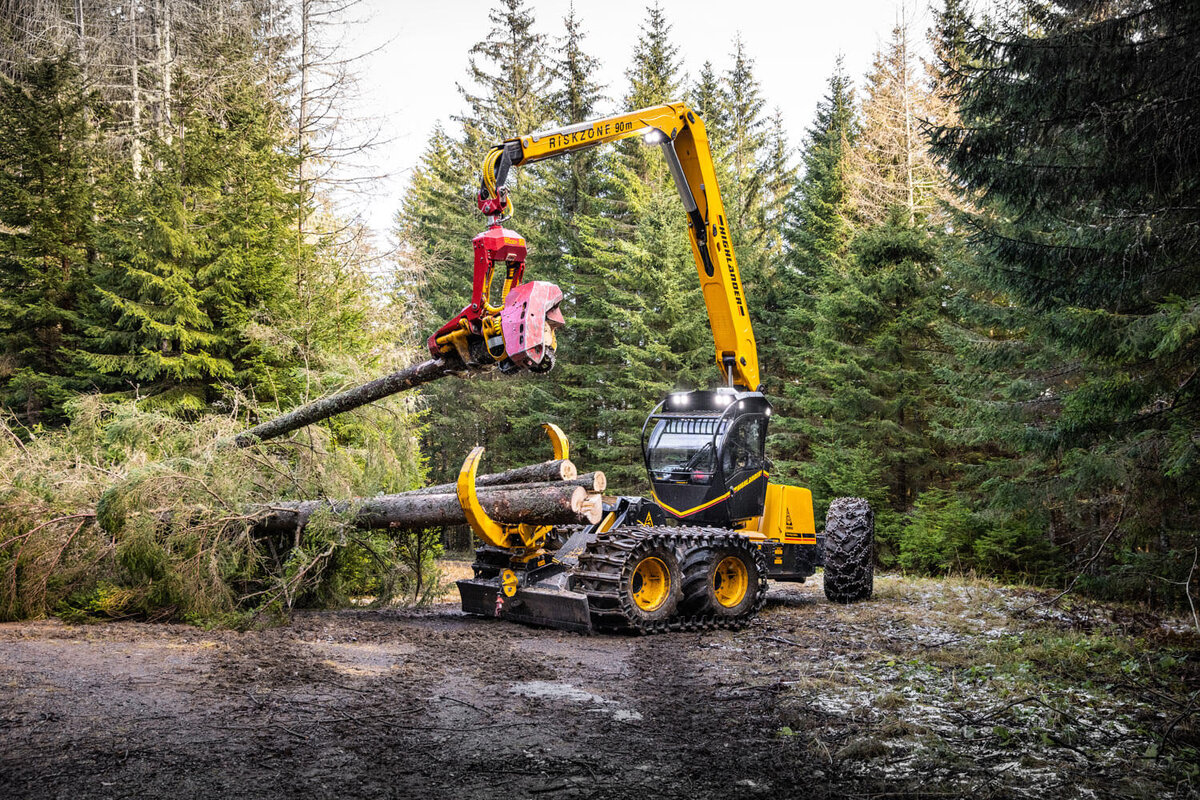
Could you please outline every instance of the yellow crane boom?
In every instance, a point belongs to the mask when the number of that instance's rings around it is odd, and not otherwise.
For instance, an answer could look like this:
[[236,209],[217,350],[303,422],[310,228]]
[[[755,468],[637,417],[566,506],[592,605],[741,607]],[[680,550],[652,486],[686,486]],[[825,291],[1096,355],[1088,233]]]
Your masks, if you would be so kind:
[[719,187],[703,120],[683,103],[670,103],[509,139],[491,149],[485,158],[479,206],[496,215],[511,209],[505,184],[509,167],[536,162],[591,147],[641,135],[648,144],[659,144],[687,214],[691,245],[714,340],[716,362],[729,386],[749,391],[759,391],[760,383],[756,344]]

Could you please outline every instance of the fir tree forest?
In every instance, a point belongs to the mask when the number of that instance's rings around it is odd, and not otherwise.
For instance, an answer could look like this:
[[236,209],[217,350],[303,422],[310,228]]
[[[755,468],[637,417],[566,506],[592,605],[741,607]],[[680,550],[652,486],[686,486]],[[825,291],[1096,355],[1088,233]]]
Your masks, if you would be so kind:
[[[349,32],[404,18],[380,49],[409,47],[468,2],[390,7],[379,0],[0,0],[0,797],[258,797],[1197,797],[1200,720],[1200,4],[1186,0],[917,0],[884,19],[845,19],[821,35],[841,43],[875,30],[874,48],[789,77],[816,105],[770,91],[765,67],[788,55],[755,49],[764,5],[751,1],[727,36],[681,36],[692,3],[639,1],[620,51],[596,42],[604,7],[547,0],[487,0],[455,62],[453,113],[406,108],[410,147],[384,231],[362,211],[384,198],[379,152],[395,142],[362,113],[363,52]],[[469,304],[493,156],[502,141],[667,103],[684,103],[704,125],[758,355],[763,394],[766,459],[708,509],[769,472],[754,519],[694,524],[666,504],[643,439],[660,400],[733,392],[734,356],[715,357],[697,228],[673,145],[638,136],[512,167],[505,224],[526,239],[525,278],[557,286],[565,325],[539,370],[491,357],[500,327],[481,329],[486,354],[429,338]],[[767,564],[769,494],[783,483],[813,529],[807,573]],[[431,364],[442,372],[268,438],[261,426]],[[858,526],[859,594],[844,588],[850,519]],[[548,596],[584,609],[571,625],[544,624]],[[679,483],[717,481],[690,460]],[[511,506],[520,491],[545,517]]]

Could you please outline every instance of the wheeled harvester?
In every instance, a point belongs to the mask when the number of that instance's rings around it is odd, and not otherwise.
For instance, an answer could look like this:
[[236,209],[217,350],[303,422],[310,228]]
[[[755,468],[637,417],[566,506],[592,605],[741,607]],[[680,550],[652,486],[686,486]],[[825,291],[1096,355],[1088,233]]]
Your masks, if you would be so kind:
[[[458,582],[464,611],[580,631],[623,630],[642,632],[742,626],[763,606],[768,579],[800,582],[824,566],[826,595],[836,603],[869,598],[873,580],[873,514],[865,499],[841,498],[831,502],[823,532],[817,533],[810,490],[770,482],[765,446],[772,407],[762,392],[755,340],[703,121],[684,104],[673,103],[509,139],[492,148],[485,158],[477,203],[491,219],[488,235],[476,240],[477,255],[483,242],[518,244],[519,236],[499,226],[513,208],[505,182],[510,168],[635,136],[660,147],[682,202],[723,385],[716,389],[673,393],[651,412],[642,430],[642,449],[651,490],[650,497],[606,497],[603,518],[596,524],[563,528],[471,524],[487,544],[478,551],[473,578]],[[475,294],[491,280],[491,259],[476,257]],[[510,277],[525,254],[522,239],[516,256],[508,257]],[[555,448],[563,452],[568,445],[560,436]]]
[[[472,453],[459,476],[458,493],[471,528],[486,544],[477,550],[473,578],[457,581],[464,612],[580,632],[628,632],[641,633],[743,627],[764,606],[768,580],[803,581],[823,565],[825,593],[831,601],[843,603],[869,598],[873,587],[873,515],[865,500],[844,497],[831,503],[823,533],[816,532],[809,491],[766,482],[761,438],[753,439],[742,429],[764,427],[769,405],[733,394],[726,404],[712,393],[696,392],[688,395],[689,413],[655,411],[647,421],[645,451],[656,498],[665,491],[675,500],[692,492],[703,497],[691,521],[659,500],[633,496],[605,497],[601,521],[589,526],[507,526],[490,521],[473,496],[473,483],[482,447]],[[724,526],[717,521],[722,506],[738,514],[757,511],[756,515]],[[555,444],[555,458],[566,458],[570,448],[561,432],[549,425]],[[714,504],[711,494],[731,496]],[[686,469],[689,479],[674,481]]]

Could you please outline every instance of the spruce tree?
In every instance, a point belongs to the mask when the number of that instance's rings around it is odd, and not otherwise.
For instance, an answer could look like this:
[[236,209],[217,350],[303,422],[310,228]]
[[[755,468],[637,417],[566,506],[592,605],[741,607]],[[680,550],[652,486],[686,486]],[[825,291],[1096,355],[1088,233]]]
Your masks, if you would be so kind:
[[463,125],[468,152],[474,157],[481,158],[486,149],[505,138],[539,130],[550,117],[549,101],[551,77],[546,57],[546,36],[534,30],[535,18],[532,9],[527,8],[524,0],[499,0],[488,16],[492,26],[487,36],[471,48],[468,72],[471,86],[459,86],[459,91],[470,110],[458,119]]
[[678,47],[671,41],[671,26],[659,3],[646,8],[646,17],[641,27],[630,65],[626,72],[629,83],[626,99],[627,110],[633,110],[679,99],[681,84]]
[[851,255],[832,271],[814,310],[815,325],[809,342],[811,363],[804,376],[808,391],[800,405],[805,418],[812,421],[812,458],[808,483],[825,505],[833,496],[850,495],[867,497],[875,508],[881,540],[890,541],[898,535],[897,515],[907,512],[930,482],[936,466],[936,444],[929,423],[937,401],[938,388],[934,375],[934,355],[941,350],[939,326],[943,303],[937,240],[920,226],[909,224],[904,206],[895,206],[887,222],[854,238]]
[[69,56],[32,63],[20,70],[14,80],[0,83],[0,222],[0,404],[31,422],[59,419],[62,401],[88,385],[69,356],[87,322],[86,295],[93,281],[95,242],[94,214],[104,207],[94,181],[103,164],[90,108],[94,99],[83,90],[78,69]]
[[[228,383],[270,398],[279,390],[279,381],[267,372],[276,360],[247,340],[247,327],[283,316],[291,294],[286,258],[291,201],[285,190],[292,164],[281,148],[280,108],[263,85],[246,80],[226,83],[217,99],[222,114],[215,118],[207,105],[179,105],[172,110],[184,133],[148,143],[156,168],[142,181],[126,180],[120,194],[120,219],[106,227],[96,289],[101,314],[91,323],[76,355],[96,373],[120,379],[140,396],[160,395],[154,402],[196,412],[220,393],[219,384]],[[232,63],[253,64],[254,43],[244,33],[228,40],[223,54]],[[188,76],[179,81],[179,96],[190,96]]]
[[765,226],[765,209],[762,196],[763,182],[762,160],[767,141],[767,121],[763,115],[764,101],[761,96],[759,84],[753,73],[753,59],[747,54],[743,40],[738,35],[735,39],[731,66],[723,78],[724,108],[728,133],[728,150],[725,156],[725,173],[730,177],[722,187],[722,196],[728,212],[735,246],[739,251],[739,262],[750,262],[758,257],[757,251]]
[[821,285],[827,274],[827,268],[845,257],[854,230],[848,170],[851,147],[855,144],[859,129],[854,109],[854,94],[852,85],[839,57],[834,73],[829,77],[827,94],[818,105],[813,124],[806,132],[801,158],[803,175],[790,202],[787,231],[789,262],[804,293],[811,294]]
[[1200,381],[1196,380],[1200,342],[1195,321],[1200,304],[1195,209],[1200,203],[1200,81],[1200,8],[1183,1],[1107,2],[1027,3],[1023,16],[1011,15],[992,31],[970,31],[963,62],[951,79],[963,122],[936,130],[934,150],[975,205],[960,218],[981,258],[965,265],[979,301],[975,328],[993,334],[965,350],[978,365],[961,426],[1018,451],[1023,457],[983,487],[994,500],[1039,525],[1052,542],[1073,549],[1098,575],[1106,565],[1125,564],[1128,584],[1110,584],[1114,590],[1150,595],[1142,574],[1183,577],[1190,566],[1200,522],[1193,499],[1200,491]]
[[704,121],[714,160],[723,161],[722,155],[726,146],[723,90],[720,79],[715,70],[711,61],[707,61],[702,65],[699,75],[688,93],[688,104]]
[[[459,86],[468,110],[456,119],[463,127],[461,143],[432,142],[421,169],[426,170],[419,191],[438,199],[432,208],[421,204],[419,195],[401,211],[401,227],[409,244],[417,249],[424,279],[420,294],[433,313],[423,331],[425,336],[464,307],[471,296],[473,263],[471,239],[487,225],[473,205],[481,161],[486,150],[506,138],[538,131],[552,122],[551,66],[547,58],[547,38],[535,30],[536,19],[523,0],[500,0],[489,16],[493,26],[485,38],[471,49],[468,86]],[[511,378],[493,374],[466,381],[440,381],[421,391],[431,412],[425,439],[426,451],[440,454],[434,476],[445,477],[462,462],[464,440],[490,446],[490,464],[503,467],[524,460],[533,447],[545,448],[541,432],[529,429],[523,387],[513,388]],[[555,242],[539,223],[552,214],[554,199],[547,194],[541,166],[513,169],[508,180],[514,203],[514,218],[506,224],[525,237],[529,246],[526,279],[543,278],[554,271]],[[456,211],[452,195],[461,192]]]
[[[551,373],[509,380],[505,403],[513,434],[506,446],[517,450],[516,458],[529,462],[545,458],[546,444],[539,425],[544,422],[556,422],[568,433],[579,464],[602,464],[593,447],[599,436],[598,416],[605,399],[597,376],[612,368],[605,344],[610,322],[601,304],[610,275],[597,273],[594,263],[587,258],[586,235],[610,209],[612,152],[610,148],[593,148],[572,153],[537,165],[549,204],[532,216],[521,214],[520,227],[537,226],[537,238],[545,243],[546,256],[529,265],[530,278],[554,282],[564,291],[563,313],[568,325],[558,332],[558,363]],[[565,32],[549,59],[556,88],[549,98],[554,124],[567,125],[598,117],[604,89],[593,80],[600,62],[587,52],[587,33],[573,6],[563,22]],[[524,206],[523,196],[515,201]]]
[[775,473],[782,481],[799,479],[804,463],[811,457],[809,425],[803,417],[807,412],[799,403],[809,393],[810,339],[818,294],[842,267],[853,233],[847,171],[848,156],[856,131],[852,86],[839,59],[801,148],[802,177],[787,201],[784,234],[789,249],[772,285],[777,296],[774,304],[780,309],[774,327],[777,337],[774,350],[779,366],[766,376],[768,392],[777,410],[772,423],[771,449],[775,459]]

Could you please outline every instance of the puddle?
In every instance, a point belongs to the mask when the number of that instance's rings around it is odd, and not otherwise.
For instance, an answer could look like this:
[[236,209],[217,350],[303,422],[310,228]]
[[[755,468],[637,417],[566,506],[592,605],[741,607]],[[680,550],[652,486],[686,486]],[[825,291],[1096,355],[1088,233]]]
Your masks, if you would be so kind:
[[634,722],[642,720],[642,715],[636,711],[619,707],[616,702],[565,683],[545,681],[528,681],[514,684],[510,689],[510,693],[536,699],[564,700],[569,702],[593,704],[600,707],[590,710],[610,714],[614,720],[621,722]]

